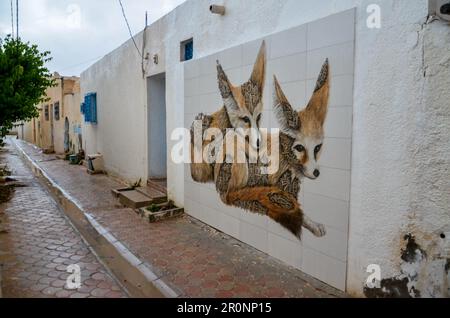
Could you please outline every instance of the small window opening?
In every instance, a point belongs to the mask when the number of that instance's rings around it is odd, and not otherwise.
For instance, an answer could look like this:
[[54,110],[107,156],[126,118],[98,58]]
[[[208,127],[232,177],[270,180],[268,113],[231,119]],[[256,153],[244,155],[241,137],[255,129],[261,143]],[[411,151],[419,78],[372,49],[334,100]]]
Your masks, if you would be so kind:
[[187,61],[192,59],[193,57],[194,49],[193,44],[193,40],[191,37],[191,39],[181,42],[180,47],[180,54],[181,52],[180,60],[183,61]]

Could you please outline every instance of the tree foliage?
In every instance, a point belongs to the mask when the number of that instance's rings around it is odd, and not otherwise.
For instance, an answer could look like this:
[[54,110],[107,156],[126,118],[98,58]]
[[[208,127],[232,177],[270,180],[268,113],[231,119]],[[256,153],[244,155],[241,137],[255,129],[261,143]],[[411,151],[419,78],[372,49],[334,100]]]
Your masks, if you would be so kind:
[[39,115],[36,105],[46,100],[45,91],[48,87],[54,86],[50,71],[45,67],[45,63],[51,60],[50,52],[39,52],[37,45],[31,45],[29,42],[25,43],[8,35],[4,40],[0,39],[0,138],[4,136],[8,130],[12,128],[14,123],[18,121],[27,121]]

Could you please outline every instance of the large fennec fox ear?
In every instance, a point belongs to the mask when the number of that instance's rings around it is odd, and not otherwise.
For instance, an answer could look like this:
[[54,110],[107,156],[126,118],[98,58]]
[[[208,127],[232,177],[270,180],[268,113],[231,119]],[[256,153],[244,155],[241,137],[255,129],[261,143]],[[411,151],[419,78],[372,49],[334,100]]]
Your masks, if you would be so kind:
[[293,109],[282,90],[276,76],[274,74],[274,84],[275,88],[274,97],[274,107],[276,116],[279,123],[281,131],[293,137],[295,137],[301,126],[300,120],[297,112]]
[[316,84],[313,94],[305,110],[310,116],[314,118],[322,125],[323,125],[326,118],[328,108],[329,92],[329,62],[327,57],[322,67],[318,78]]
[[239,110],[239,107],[233,95],[232,91],[233,87],[229,80],[220,63],[217,60],[217,68],[218,84],[220,93],[224,102],[225,107],[228,112],[234,112]]
[[266,45],[264,40],[263,40],[256,60],[254,66],[250,79],[253,83],[257,85],[262,95],[265,83],[266,59]]

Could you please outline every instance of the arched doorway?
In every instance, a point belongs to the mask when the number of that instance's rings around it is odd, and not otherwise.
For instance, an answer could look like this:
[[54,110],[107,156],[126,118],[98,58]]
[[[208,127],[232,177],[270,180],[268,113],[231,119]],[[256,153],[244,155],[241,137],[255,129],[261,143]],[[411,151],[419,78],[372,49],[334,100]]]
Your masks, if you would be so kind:
[[68,118],[66,116],[65,120],[64,133],[64,149],[65,153],[68,153],[70,150],[69,133],[70,126]]

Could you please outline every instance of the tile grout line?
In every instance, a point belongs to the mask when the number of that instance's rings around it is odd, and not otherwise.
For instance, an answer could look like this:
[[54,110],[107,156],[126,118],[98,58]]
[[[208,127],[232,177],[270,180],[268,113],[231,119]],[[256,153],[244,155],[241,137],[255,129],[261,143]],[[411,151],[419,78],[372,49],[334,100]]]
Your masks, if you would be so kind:
[[[102,237],[112,245],[116,250],[130,265],[134,267],[167,298],[178,298],[180,295],[165,283],[160,276],[154,273],[147,262],[143,262],[136,256],[125,246],[107,229],[98,223],[91,214],[88,213],[81,207],[79,203],[62,188],[30,157],[20,145],[15,142],[13,143],[31,165],[50,183],[50,186],[54,188],[62,194],[64,198],[74,204],[78,210],[82,212],[89,224],[97,231],[98,235]],[[92,245],[88,244],[86,245],[92,250]],[[95,253],[94,253],[100,261],[102,259]],[[84,237],[80,234],[84,241],[85,241]],[[73,227],[76,226],[70,222]],[[65,210],[61,207],[63,211]],[[105,265],[106,268],[109,268]]]

